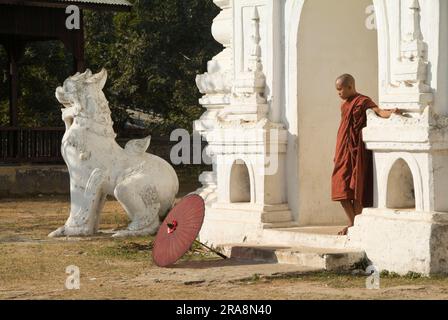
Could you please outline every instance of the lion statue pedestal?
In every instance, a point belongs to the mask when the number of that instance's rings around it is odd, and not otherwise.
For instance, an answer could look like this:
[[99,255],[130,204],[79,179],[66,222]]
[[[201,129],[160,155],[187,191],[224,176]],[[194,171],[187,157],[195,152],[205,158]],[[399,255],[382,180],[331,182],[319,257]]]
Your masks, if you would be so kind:
[[157,232],[161,222],[173,205],[179,186],[177,175],[171,165],[163,159],[146,152],[150,143],[150,138],[129,141],[123,150],[115,141],[116,134],[113,130],[108,102],[102,90],[107,80],[107,73],[104,69],[94,76],[90,70],[81,74],[77,74],[67,79],[62,86],[57,88],[56,97],[63,106],[62,115],[66,128],[61,147],[63,157],[68,167],[70,177],[71,205],[70,215],[64,226],[49,234],[49,237],[72,236],[87,236],[95,234],[98,230],[100,215],[107,196],[112,194],[119,201],[127,213],[131,221],[127,229],[115,233],[114,237],[152,235]]

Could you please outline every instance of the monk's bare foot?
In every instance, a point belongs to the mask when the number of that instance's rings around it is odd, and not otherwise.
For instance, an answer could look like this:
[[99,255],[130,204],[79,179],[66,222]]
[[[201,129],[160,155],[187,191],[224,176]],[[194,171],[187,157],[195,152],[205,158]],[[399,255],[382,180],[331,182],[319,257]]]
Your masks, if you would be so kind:
[[345,227],[345,228],[341,230],[338,234],[339,235],[343,236],[341,235],[347,235],[349,227]]

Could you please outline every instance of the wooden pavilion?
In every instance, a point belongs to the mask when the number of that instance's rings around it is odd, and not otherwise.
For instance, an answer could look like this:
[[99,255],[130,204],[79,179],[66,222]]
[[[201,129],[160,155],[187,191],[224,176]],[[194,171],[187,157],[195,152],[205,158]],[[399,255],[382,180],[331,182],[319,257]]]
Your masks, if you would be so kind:
[[[74,58],[73,71],[83,72],[85,68],[84,51],[84,35],[83,10],[131,11],[132,5],[126,0],[0,0],[0,43],[6,50],[8,56],[9,82],[9,127],[0,128],[0,163],[44,162],[48,163],[61,161],[60,148],[60,143],[64,128],[20,128],[18,118],[18,103],[19,71],[18,64],[28,43],[35,41],[46,41],[57,40],[62,42],[67,50],[71,52]],[[65,9],[70,5],[76,5],[80,10],[80,29],[68,29],[65,22],[70,15]]]

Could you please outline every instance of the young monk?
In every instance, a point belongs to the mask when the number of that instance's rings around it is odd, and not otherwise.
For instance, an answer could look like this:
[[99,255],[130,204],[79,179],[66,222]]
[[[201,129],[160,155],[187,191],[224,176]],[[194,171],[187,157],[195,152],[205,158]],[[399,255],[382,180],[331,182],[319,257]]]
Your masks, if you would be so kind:
[[372,155],[371,151],[367,150],[362,138],[362,130],[367,124],[367,118],[366,113],[367,109],[372,109],[379,117],[388,118],[394,113],[399,113],[399,109],[387,110],[380,109],[369,97],[360,94],[356,91],[355,80],[353,76],[348,74],[344,74],[336,79],[336,88],[340,97],[343,101],[341,108],[341,121],[337,136],[337,141],[334,162],[335,165],[332,177],[332,200],[340,202],[349,220],[349,225],[338,233],[340,235],[346,235],[349,228],[354,225],[355,216],[362,213],[363,208],[373,206],[373,172]]

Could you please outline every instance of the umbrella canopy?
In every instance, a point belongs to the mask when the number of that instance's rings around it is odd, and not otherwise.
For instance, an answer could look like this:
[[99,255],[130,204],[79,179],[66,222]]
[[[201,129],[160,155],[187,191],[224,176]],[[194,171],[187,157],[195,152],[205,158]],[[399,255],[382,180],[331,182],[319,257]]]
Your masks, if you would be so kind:
[[182,199],[169,213],[162,224],[155,239],[152,253],[154,262],[157,266],[164,267],[174,264],[178,260],[188,251],[198,235],[203,223],[205,211],[205,206],[204,201],[199,195],[189,195]]

